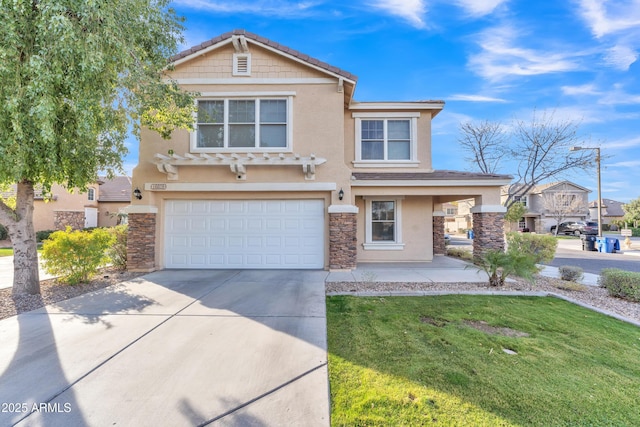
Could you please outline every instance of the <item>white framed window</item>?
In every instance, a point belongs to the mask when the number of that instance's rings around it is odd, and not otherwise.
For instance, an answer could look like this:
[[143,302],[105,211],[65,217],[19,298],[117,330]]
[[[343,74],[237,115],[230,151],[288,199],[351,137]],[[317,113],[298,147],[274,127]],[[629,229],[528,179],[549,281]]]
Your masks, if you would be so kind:
[[205,98],[197,100],[196,126],[191,138],[191,152],[217,152],[228,151],[239,152],[262,151],[284,152],[291,151],[292,128],[291,121],[291,97],[263,97],[255,98],[246,97],[242,98]]
[[447,207],[445,211],[445,214],[448,215],[456,215],[457,213],[457,208],[453,208]]
[[89,202],[90,201],[95,201],[95,190],[93,188],[89,188],[87,193]]
[[402,241],[401,210],[401,198],[385,198],[378,197],[374,198],[365,198],[366,206],[365,208],[366,222],[364,250],[401,250],[405,247]]
[[418,166],[417,155],[417,119],[421,113],[354,113],[355,125],[356,157],[353,166],[360,167],[405,167]]
[[528,205],[528,196],[524,195],[526,196],[514,196],[514,202],[519,202],[523,204],[526,208]]

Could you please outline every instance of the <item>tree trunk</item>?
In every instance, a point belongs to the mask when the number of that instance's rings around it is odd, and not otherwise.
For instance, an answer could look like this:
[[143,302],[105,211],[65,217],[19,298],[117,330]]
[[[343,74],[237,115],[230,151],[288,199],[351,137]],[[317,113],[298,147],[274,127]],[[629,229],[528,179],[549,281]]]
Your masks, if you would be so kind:
[[40,289],[38,265],[37,242],[33,222],[34,198],[34,190],[33,183],[24,181],[17,184],[16,205],[16,214],[14,220],[9,222],[5,225],[7,229],[14,251],[14,276],[12,294],[15,296],[29,294],[34,295],[40,293]]

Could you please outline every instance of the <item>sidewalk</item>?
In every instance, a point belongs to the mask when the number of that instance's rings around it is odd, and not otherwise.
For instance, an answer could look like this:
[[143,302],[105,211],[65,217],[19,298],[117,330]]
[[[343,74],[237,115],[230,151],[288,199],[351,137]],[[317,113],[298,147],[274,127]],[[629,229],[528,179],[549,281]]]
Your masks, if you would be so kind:
[[[13,260],[13,256],[6,257],[0,257],[0,289],[9,288],[13,286],[14,267]],[[40,281],[50,279],[56,276],[45,273],[41,264],[39,270],[39,275]]]

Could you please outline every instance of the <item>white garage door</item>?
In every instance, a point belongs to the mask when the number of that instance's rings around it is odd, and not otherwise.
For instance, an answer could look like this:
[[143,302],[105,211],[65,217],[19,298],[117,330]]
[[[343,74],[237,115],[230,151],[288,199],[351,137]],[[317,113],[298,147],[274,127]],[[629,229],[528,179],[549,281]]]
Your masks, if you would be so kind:
[[311,269],[324,268],[324,200],[173,200],[166,202],[165,243],[165,268],[210,268]]

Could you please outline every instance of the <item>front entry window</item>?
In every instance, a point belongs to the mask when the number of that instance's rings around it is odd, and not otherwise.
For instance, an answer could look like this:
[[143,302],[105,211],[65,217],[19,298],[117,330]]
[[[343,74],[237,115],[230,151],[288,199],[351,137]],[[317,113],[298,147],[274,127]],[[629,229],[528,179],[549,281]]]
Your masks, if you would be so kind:
[[401,198],[388,199],[375,197],[374,199],[366,199],[366,234],[364,246],[365,250],[402,250],[404,246],[402,242],[401,231]]

